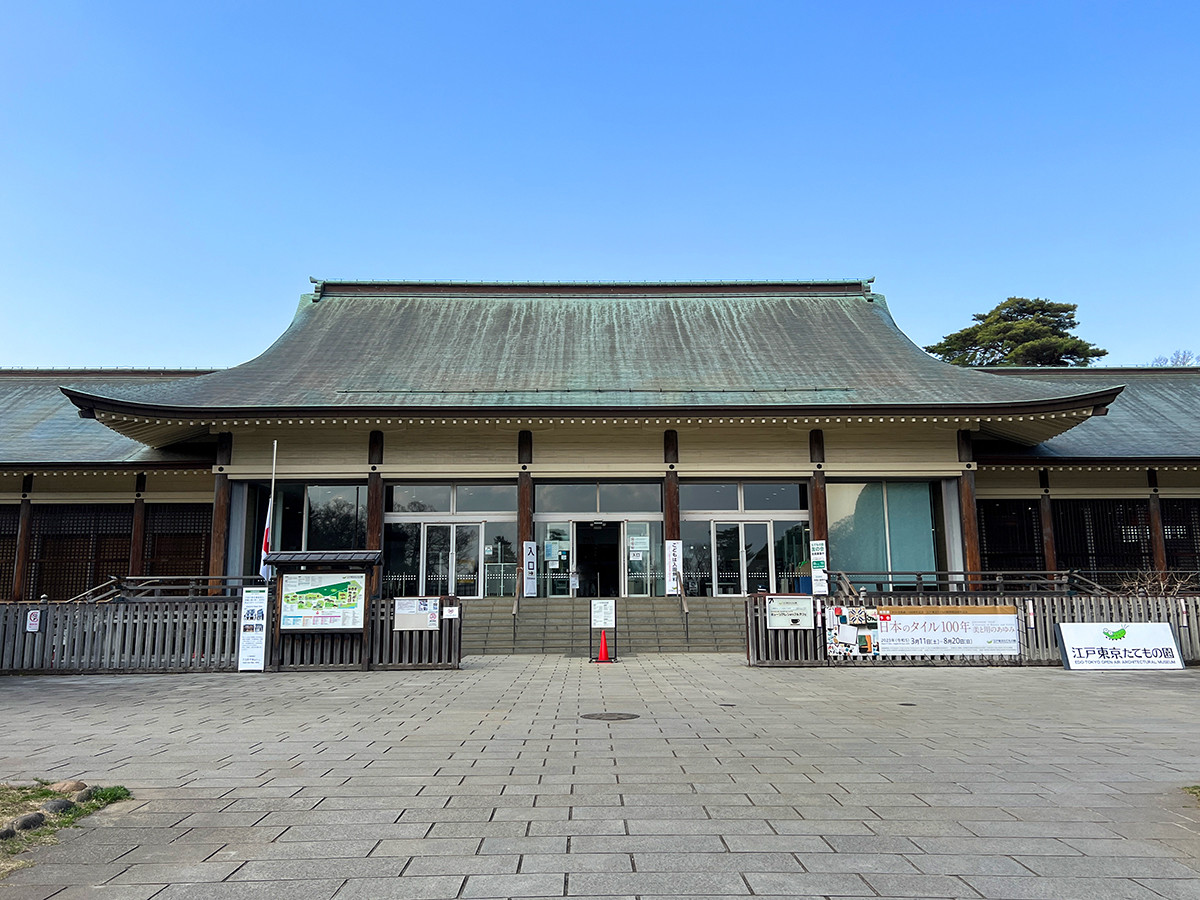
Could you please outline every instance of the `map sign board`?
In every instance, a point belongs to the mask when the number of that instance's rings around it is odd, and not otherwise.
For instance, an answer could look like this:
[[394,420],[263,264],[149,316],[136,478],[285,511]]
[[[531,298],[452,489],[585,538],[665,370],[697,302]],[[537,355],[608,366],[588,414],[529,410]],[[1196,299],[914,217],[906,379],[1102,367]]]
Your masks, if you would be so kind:
[[814,600],[813,596],[797,595],[787,596],[766,596],[767,629],[810,629],[814,627]]
[[238,671],[265,671],[266,624],[268,595],[268,588],[245,587],[243,591],[240,615]]
[[1060,623],[1056,625],[1064,668],[1070,670],[1102,670],[1115,671],[1177,669],[1184,668],[1180,651],[1168,623],[1102,623]]
[[365,622],[365,574],[322,573],[318,574],[295,573],[282,575],[280,628],[291,631],[310,631],[333,630],[338,631],[363,630]]
[[956,656],[961,655],[1020,655],[1020,630],[1015,606],[964,605],[960,606],[878,606],[878,649],[881,656],[908,655]]
[[[394,631],[414,630],[419,631],[437,631],[440,627],[440,598],[435,597],[394,598]],[[457,616],[457,607],[454,612]]]

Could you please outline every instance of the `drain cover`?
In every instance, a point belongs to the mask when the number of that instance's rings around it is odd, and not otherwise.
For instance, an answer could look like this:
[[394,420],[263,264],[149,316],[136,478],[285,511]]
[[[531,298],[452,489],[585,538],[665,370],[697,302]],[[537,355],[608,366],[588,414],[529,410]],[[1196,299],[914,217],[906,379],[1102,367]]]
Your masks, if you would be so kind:
[[897,705],[903,706],[907,706],[914,707],[918,705],[916,703],[908,702],[901,702]]
[[609,721],[624,721],[639,718],[639,715],[630,713],[610,712],[601,712],[597,713],[582,714],[581,718],[592,720]]

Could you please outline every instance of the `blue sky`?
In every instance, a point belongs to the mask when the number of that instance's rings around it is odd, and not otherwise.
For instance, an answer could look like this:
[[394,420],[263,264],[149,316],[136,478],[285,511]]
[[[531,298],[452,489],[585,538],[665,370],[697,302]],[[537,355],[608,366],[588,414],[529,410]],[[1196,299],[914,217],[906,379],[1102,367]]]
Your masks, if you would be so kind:
[[222,366],[252,358],[285,328],[309,275],[330,279],[601,280],[809,279],[875,276],[901,328],[920,344],[931,343],[1012,294],[1079,304],[1080,335],[1110,350],[1104,365],[1137,365],[1178,348],[1200,350],[1195,264],[1200,254],[1200,74],[1194,42],[1200,30],[1200,3],[1019,2],[877,3],[732,2],[144,3],[9,1],[0,46],[0,251],[5,337],[0,366]]

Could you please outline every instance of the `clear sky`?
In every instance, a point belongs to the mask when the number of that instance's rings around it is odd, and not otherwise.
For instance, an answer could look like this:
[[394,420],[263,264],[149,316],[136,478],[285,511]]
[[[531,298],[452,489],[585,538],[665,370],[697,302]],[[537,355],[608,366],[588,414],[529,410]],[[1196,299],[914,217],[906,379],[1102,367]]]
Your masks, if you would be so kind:
[[1197,266],[1200,248],[1200,2],[1119,2],[607,2],[123,2],[7,0],[0,40],[0,270],[4,337],[0,366],[224,366],[255,356],[285,328],[309,279],[594,280],[810,279],[875,276],[901,328],[920,344],[932,343],[1010,295],[1079,304],[1080,336],[1111,350],[1103,365],[1137,365],[1178,348],[1200,350]]

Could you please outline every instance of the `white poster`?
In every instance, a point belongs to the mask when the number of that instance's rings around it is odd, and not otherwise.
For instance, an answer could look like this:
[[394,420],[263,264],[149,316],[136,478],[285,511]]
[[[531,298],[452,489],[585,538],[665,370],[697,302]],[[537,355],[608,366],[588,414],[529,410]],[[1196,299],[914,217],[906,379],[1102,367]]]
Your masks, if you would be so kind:
[[629,535],[629,550],[642,551],[646,551],[650,549],[650,539],[648,535]]
[[665,592],[668,596],[681,594],[682,580],[682,540],[667,540],[665,544],[665,563],[666,569]]
[[240,615],[238,671],[264,671],[265,665],[268,589],[264,587],[260,588],[245,587],[243,591]]
[[536,542],[523,542],[523,597],[535,597],[537,593],[537,580],[538,546]]
[[281,625],[282,630],[362,630],[365,622],[365,574],[337,574],[286,574],[282,576]]
[[878,647],[881,656],[896,655],[1020,655],[1020,631],[1016,606],[882,606],[877,609],[879,618]]
[[1057,627],[1064,668],[1071,670],[1155,670],[1184,668],[1183,661],[1169,624],[1163,623],[1059,623]]
[[826,596],[829,592],[829,584],[827,571],[823,569],[814,569],[812,573],[812,584],[814,595]]
[[440,626],[440,597],[418,597],[416,598],[394,598],[394,631],[423,630],[437,631]]
[[36,608],[28,610],[26,616],[25,631],[28,633],[35,633],[40,631],[41,615],[41,610]]
[[767,596],[766,601],[767,629],[810,629],[814,627],[814,598],[810,596]]
[[592,629],[609,628],[615,628],[615,599],[609,598],[591,599],[591,625]]

